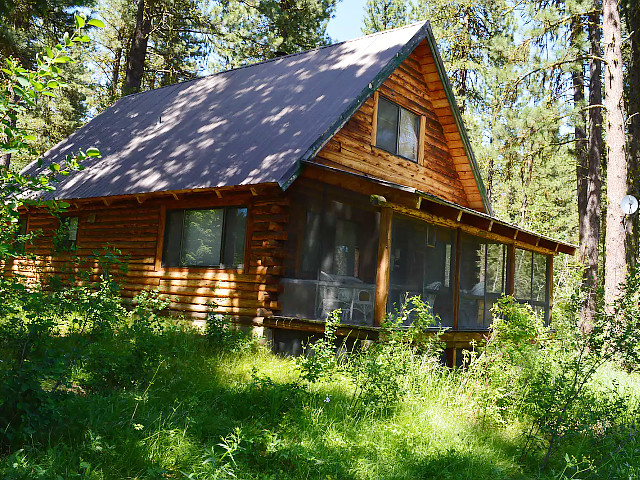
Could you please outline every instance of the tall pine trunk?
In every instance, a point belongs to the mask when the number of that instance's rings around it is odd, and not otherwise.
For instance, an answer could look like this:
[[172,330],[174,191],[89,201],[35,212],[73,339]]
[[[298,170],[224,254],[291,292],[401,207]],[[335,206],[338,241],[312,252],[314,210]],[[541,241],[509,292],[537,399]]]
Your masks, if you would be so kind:
[[[628,80],[627,104],[628,108],[629,122],[628,130],[629,134],[629,153],[628,162],[629,168],[628,177],[631,190],[637,196],[640,192],[640,4],[635,0],[627,0],[625,10],[628,29],[631,33],[630,38],[630,64],[627,70]],[[634,214],[631,219],[633,226],[630,240],[628,260],[633,264],[637,264],[640,253],[640,214]]]
[[136,25],[134,30],[129,53],[127,59],[127,64],[125,80],[123,88],[123,95],[140,92],[144,71],[147,49],[148,39],[151,29],[150,0],[139,0],[136,18]]
[[595,0],[594,10],[589,17],[589,29],[590,54],[589,67],[590,72],[589,85],[589,135],[586,197],[587,201],[583,219],[580,224],[585,228],[581,241],[582,262],[585,266],[583,278],[583,284],[586,295],[585,302],[583,306],[581,327],[584,332],[590,332],[592,328],[595,317],[598,281],[599,247],[599,242],[601,227],[601,190],[602,186],[601,165],[603,140],[602,135],[602,88],[601,77],[602,73],[601,56],[600,7],[599,0]]
[[607,147],[607,201],[605,276],[605,304],[610,311],[613,301],[620,295],[620,287],[626,276],[626,240],[625,217],[620,207],[620,202],[627,192],[627,167],[625,153],[625,141],[623,91],[623,77],[621,43],[621,26],[617,0],[603,0],[603,36],[604,42],[605,76],[606,137]]

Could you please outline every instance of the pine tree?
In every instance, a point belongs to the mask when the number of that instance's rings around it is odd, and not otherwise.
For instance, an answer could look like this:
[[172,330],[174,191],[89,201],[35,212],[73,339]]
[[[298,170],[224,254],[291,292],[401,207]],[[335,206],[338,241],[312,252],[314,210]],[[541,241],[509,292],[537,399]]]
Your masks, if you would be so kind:
[[621,200],[627,194],[627,167],[625,153],[625,127],[623,93],[623,70],[621,46],[622,42],[620,16],[616,0],[603,0],[603,31],[605,70],[605,93],[607,158],[607,199],[605,277],[604,281],[605,304],[609,309],[620,293],[620,287],[626,276],[626,238],[625,217],[620,207]]
[[411,13],[407,7],[407,3],[403,0],[368,0],[365,9],[364,27],[362,30],[364,34],[369,34],[382,31],[407,25],[412,22]]

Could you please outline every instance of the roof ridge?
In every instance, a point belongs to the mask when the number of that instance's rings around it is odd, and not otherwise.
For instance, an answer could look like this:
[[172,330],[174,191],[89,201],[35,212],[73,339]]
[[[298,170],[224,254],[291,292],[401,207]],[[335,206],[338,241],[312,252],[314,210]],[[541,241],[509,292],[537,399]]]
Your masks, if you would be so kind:
[[367,38],[374,37],[405,29],[419,25],[424,25],[428,21],[418,21],[407,25],[377,32],[327,45],[323,45],[310,49],[285,55],[259,61],[254,63],[243,65],[225,70],[178,82],[142,92],[133,93],[120,98],[132,98],[151,91],[158,91],[163,89],[210,78],[248,68],[261,65],[310,53],[319,51],[328,48],[335,47]]

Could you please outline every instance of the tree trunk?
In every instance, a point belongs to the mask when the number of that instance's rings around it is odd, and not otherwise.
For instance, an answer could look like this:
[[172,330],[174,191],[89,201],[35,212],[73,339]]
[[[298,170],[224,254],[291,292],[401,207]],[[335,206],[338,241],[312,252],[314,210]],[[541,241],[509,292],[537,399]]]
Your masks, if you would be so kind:
[[[627,92],[629,123],[628,127],[629,137],[629,153],[628,162],[629,168],[628,177],[631,190],[636,196],[640,193],[640,4],[635,0],[627,0],[625,10],[628,29],[631,33],[630,38],[630,63],[627,70],[628,78],[627,84],[628,88]],[[633,226],[628,248],[629,252],[628,259],[634,265],[639,261],[640,249],[640,214],[634,214],[630,220]]]
[[140,92],[144,71],[148,40],[151,29],[150,0],[139,0],[136,18],[136,25],[132,36],[131,47],[127,60],[126,76],[123,88],[123,95]]
[[593,13],[589,16],[589,37],[591,58],[589,62],[590,71],[589,90],[589,130],[588,163],[586,194],[587,204],[581,224],[584,229],[581,239],[581,245],[582,261],[585,266],[583,278],[583,285],[586,295],[581,317],[581,330],[586,333],[592,330],[595,317],[597,295],[598,277],[600,227],[601,221],[601,189],[602,185],[601,170],[602,147],[603,143],[602,132],[602,109],[598,106],[602,104],[602,91],[601,76],[602,72],[600,44],[601,40],[600,25],[600,2],[596,0]]
[[111,95],[114,99],[117,94],[119,80],[121,61],[123,49],[124,48],[120,47],[116,49],[116,50],[112,72],[111,87]]
[[625,217],[620,207],[620,202],[627,192],[627,169],[625,153],[625,141],[623,91],[623,78],[621,44],[621,26],[617,0],[603,0],[603,26],[605,69],[605,93],[607,160],[607,217],[605,271],[605,306],[610,312],[613,301],[620,295],[620,286],[626,276],[626,240]]

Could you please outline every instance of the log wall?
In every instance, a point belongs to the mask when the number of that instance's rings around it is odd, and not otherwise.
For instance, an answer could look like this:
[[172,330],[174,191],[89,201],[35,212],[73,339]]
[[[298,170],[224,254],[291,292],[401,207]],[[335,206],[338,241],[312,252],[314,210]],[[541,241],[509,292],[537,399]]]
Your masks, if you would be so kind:
[[[54,252],[53,237],[58,229],[59,219],[44,211],[31,211],[26,214],[29,232],[38,232],[32,244],[26,244],[26,256],[12,261],[4,266],[10,276],[20,275],[27,283],[38,282],[44,284],[52,282],[77,283],[97,282],[105,268],[104,262],[98,259],[101,253],[117,251],[118,262],[108,267],[120,285],[123,297],[132,298],[142,289],[157,289],[171,299],[170,309],[198,317],[205,316],[211,302],[215,303],[214,311],[237,317],[254,318],[272,314],[278,308],[279,277],[282,273],[282,245],[286,237],[285,227],[287,220],[288,201],[280,192],[253,195],[250,191],[220,196],[210,192],[204,195],[184,196],[144,200],[141,204],[137,199],[119,200],[107,206],[103,203],[87,203],[69,208],[64,216],[78,216],[79,220],[76,251],[69,253]],[[244,268],[226,269],[202,267],[163,268],[161,260],[164,226],[164,218],[167,209],[216,207],[227,205],[248,206],[248,213]]]

